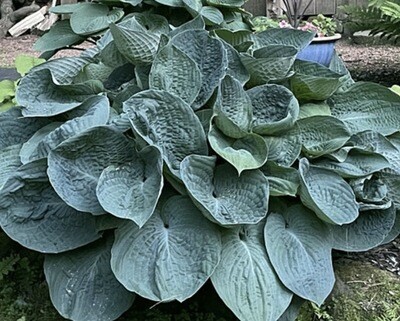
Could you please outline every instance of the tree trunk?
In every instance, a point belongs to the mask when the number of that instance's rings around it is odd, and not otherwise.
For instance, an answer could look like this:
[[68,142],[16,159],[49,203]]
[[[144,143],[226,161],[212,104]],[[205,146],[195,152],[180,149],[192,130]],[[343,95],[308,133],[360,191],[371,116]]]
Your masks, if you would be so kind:
[[0,39],[5,37],[9,29],[19,21],[31,14],[39,10],[41,8],[37,4],[33,3],[31,5],[19,8],[16,11],[12,0],[0,0]]

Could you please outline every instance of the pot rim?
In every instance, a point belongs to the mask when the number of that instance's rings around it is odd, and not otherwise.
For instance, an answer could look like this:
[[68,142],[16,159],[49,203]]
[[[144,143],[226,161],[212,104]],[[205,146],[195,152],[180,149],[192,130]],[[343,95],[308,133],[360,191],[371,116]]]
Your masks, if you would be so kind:
[[335,35],[327,37],[316,37],[311,41],[314,42],[321,42],[336,41],[342,38],[341,34],[337,33]]

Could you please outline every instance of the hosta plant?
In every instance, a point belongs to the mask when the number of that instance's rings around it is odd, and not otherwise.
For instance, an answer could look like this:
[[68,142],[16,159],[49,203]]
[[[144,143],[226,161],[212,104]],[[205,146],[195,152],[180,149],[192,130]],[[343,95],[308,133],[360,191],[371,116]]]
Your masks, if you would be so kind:
[[[133,304],[136,295],[157,302],[182,301],[192,297],[209,279],[225,304],[243,321],[274,321],[293,320],[303,299],[321,305],[332,290],[335,280],[332,264],[332,250],[365,251],[396,238],[399,233],[400,177],[400,97],[389,89],[373,83],[354,83],[338,56],[333,59],[329,68],[296,59],[296,54],[311,42],[314,34],[291,29],[273,29],[255,34],[245,30],[234,31],[216,26],[206,31],[203,17],[198,16],[183,25],[172,27],[164,17],[149,12],[134,14],[110,26],[96,46],[76,57],[51,60],[34,68],[21,80],[16,96],[19,106],[0,114],[0,225],[10,237],[29,248],[46,254],[44,269],[53,303],[63,317],[77,321],[115,320]],[[208,1],[224,8],[228,1]]]

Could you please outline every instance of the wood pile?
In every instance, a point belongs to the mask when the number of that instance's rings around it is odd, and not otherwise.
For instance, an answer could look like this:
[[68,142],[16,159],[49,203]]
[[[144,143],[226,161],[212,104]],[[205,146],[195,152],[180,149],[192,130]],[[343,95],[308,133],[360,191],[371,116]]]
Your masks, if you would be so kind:
[[45,0],[37,0],[32,2],[32,0],[0,0],[0,40],[8,35],[16,37],[21,35],[27,31],[35,29],[41,31],[46,31],[57,21],[58,17],[57,15],[49,12],[49,8],[55,6],[58,0],[53,0],[49,3]]

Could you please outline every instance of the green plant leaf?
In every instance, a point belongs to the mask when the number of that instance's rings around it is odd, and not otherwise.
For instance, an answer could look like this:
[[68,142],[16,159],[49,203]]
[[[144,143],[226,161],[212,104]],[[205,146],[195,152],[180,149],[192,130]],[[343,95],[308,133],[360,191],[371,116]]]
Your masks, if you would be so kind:
[[301,119],[297,122],[299,127],[303,149],[304,152],[312,157],[316,157],[328,154],[340,148],[349,140],[351,135],[344,123],[336,118],[329,116],[314,116]]
[[157,208],[155,213],[145,225],[140,229],[130,222],[125,224],[115,231],[115,242],[112,249],[111,267],[117,278],[127,289],[136,293],[145,298],[156,301],[164,301],[177,300],[181,302],[190,297],[204,284],[214,271],[220,259],[221,245],[221,238],[220,233],[216,226],[207,220],[192,203],[189,198],[181,196],[175,196],[170,198],[161,206]]
[[164,90],[181,98],[189,104],[192,104],[195,100],[199,93],[202,85],[202,77],[201,72],[196,63],[184,53],[173,45],[167,45],[158,52],[151,68],[149,83],[151,89]]
[[221,41],[215,38],[211,38],[205,30],[188,30],[176,35],[172,40],[172,44],[174,45],[192,59],[198,66],[202,74],[202,83],[200,92],[196,99],[192,105],[192,109],[196,110],[200,108],[209,100],[220,81],[225,75],[228,64],[227,54]]
[[294,67],[295,74],[290,80],[291,89],[296,97],[301,101],[323,101],[330,97],[339,88],[342,75],[334,72],[329,69],[328,68],[316,63],[306,61],[296,60]]
[[310,165],[307,159],[304,158],[300,160],[299,168],[300,178],[300,196],[303,204],[314,211],[319,218],[326,222],[339,225],[352,223],[359,215],[359,210],[354,193],[348,183],[335,172],[325,169],[315,167]]
[[16,97],[19,104],[24,105],[22,113],[26,117],[41,117],[58,115],[77,107],[89,98],[104,90],[101,82],[96,80],[91,80],[81,84],[61,85],[57,84],[49,70],[44,69],[30,73],[22,79],[17,91]]
[[239,8],[243,6],[245,2],[245,0],[206,0],[207,4],[214,6],[224,7],[231,8]]
[[105,29],[112,23],[119,21],[123,16],[124,12],[121,8],[117,8],[110,11],[108,6],[102,4],[96,3],[84,3],[86,4],[80,7],[79,6],[79,10],[74,11],[70,18],[70,22],[71,28],[73,32],[79,35],[89,35],[100,31]]
[[153,33],[133,30],[119,25],[110,24],[110,30],[114,39],[114,43],[122,55],[130,62],[135,65],[140,64],[149,64],[153,62],[158,46],[159,40],[159,36]]
[[57,253],[70,250],[92,242],[100,237],[95,225],[95,218],[88,213],[79,212],[70,207],[61,200],[49,184],[46,174],[47,160],[40,160],[20,167],[7,181],[4,185],[0,197],[0,223],[3,230],[13,239],[28,248],[45,253]]
[[274,268],[280,279],[286,287],[297,295],[303,298],[314,302],[319,305],[323,303],[333,288],[335,280],[331,255],[331,246],[332,240],[327,226],[322,222],[311,212],[301,205],[294,205],[283,213],[272,213],[267,217],[267,221],[264,232],[265,241],[268,254]]
[[[213,284],[218,294],[224,302],[235,314],[240,320],[263,321],[276,321],[289,305],[293,294],[283,286],[275,273],[265,250],[263,236],[263,222],[256,225],[240,226],[224,231],[222,239],[223,243],[221,261],[211,278]],[[227,282],[227,280],[236,280],[233,282]]]
[[95,127],[69,139],[50,152],[48,158],[48,175],[51,183],[59,196],[69,205],[78,210],[92,213],[97,215],[105,212],[98,200],[96,194],[96,188],[102,171],[109,166],[114,165],[118,166],[130,162],[134,156],[135,144],[121,133],[114,130],[108,127],[105,126],[101,127]]
[[269,188],[268,181],[260,171],[247,171],[238,176],[233,167],[227,164],[215,166],[216,158],[212,157],[192,155],[185,158],[181,165],[182,179],[190,195],[196,204],[209,219],[223,226],[229,225],[248,224],[255,224],[261,221],[266,216],[268,209]]
[[250,97],[253,108],[253,115],[252,128],[253,132],[262,135],[272,135],[276,133],[285,131],[293,126],[299,115],[299,105],[297,100],[290,91],[283,86],[272,84],[270,85],[265,85],[252,88],[247,93]]
[[333,248],[339,250],[349,252],[360,252],[367,251],[379,245],[383,242],[390,232],[395,223],[396,213],[394,206],[384,210],[376,210],[362,211],[357,219],[353,223],[341,226],[333,225],[329,225],[333,240]]
[[329,105],[328,105],[324,102],[319,102],[317,103],[308,103],[300,105],[300,108],[299,119],[315,116],[331,116],[331,111]]
[[86,6],[86,3],[73,3],[75,4],[70,4],[58,5],[49,9],[49,12],[56,14],[71,14]]
[[49,120],[45,119],[38,119],[22,118],[21,108],[16,107],[4,112],[0,113],[0,151],[7,147],[18,144],[21,144],[25,142],[38,130],[42,127],[48,124]]
[[299,316],[300,310],[303,305],[305,301],[305,300],[295,295],[293,295],[293,297],[289,307],[288,307],[284,313],[278,320],[279,321],[296,321],[297,317]]
[[266,143],[262,137],[256,134],[251,133],[239,139],[232,138],[224,135],[214,126],[212,126],[208,135],[208,140],[213,150],[228,162],[234,166],[240,175],[245,170],[255,169],[259,168],[267,161],[268,153],[268,148]]
[[15,61],[15,65],[18,73],[22,76],[23,76],[29,72],[32,68],[44,62],[45,62],[45,60],[40,58],[33,57],[33,56],[24,55],[20,55],[16,57]]
[[203,6],[199,12],[201,16],[205,19],[206,25],[211,25],[211,26],[223,24],[224,18],[223,14],[218,8],[210,6]]
[[252,32],[249,30],[239,30],[219,29],[212,31],[220,38],[237,50],[242,46],[246,44],[252,44],[254,39]]
[[309,45],[314,38],[316,34],[310,32],[306,32],[294,29],[288,28],[272,28],[255,34],[255,50],[269,45],[279,45],[290,46],[295,47],[296,51],[300,51]]
[[399,131],[400,115],[398,112],[400,105],[400,96],[396,94],[386,87],[372,83],[364,83],[360,82],[353,85],[346,92],[336,94],[327,101],[331,107],[333,116],[343,121],[349,128],[353,134],[367,130],[375,131],[383,135],[389,135]]
[[218,128],[226,135],[233,138],[238,138],[245,137],[250,131],[253,107],[250,98],[243,88],[240,82],[228,75],[221,81],[218,91],[216,102],[214,106],[215,122]]
[[187,156],[193,154],[208,155],[208,149],[205,134],[200,121],[188,104],[179,98],[165,91],[151,90],[138,93],[123,103],[124,111],[128,114],[133,128],[148,144],[156,146],[160,148],[164,160],[172,173],[179,178],[180,162]]
[[0,150],[0,192],[5,182],[13,175],[17,169],[22,165],[20,159],[19,155],[22,145],[17,143],[16,145],[12,145],[4,148]]
[[183,7],[184,5],[183,1],[181,0],[153,0],[156,2],[167,6],[174,7]]
[[[81,133],[89,129],[90,128],[107,124],[109,117],[109,112],[110,108],[108,99],[104,96],[95,96],[90,98],[78,108],[74,110],[75,117],[63,123],[52,123],[42,128],[31,137],[23,146],[21,150],[21,160],[24,164],[34,160],[47,157],[50,151],[54,149],[64,141]],[[79,111],[83,111],[81,116]]]
[[143,226],[153,213],[157,204],[163,185],[162,167],[163,163],[160,152],[156,147],[149,146],[138,152],[132,161],[121,166],[112,165],[103,170],[98,183],[96,193],[102,207],[108,212],[120,218],[129,219],[135,222],[139,227]]
[[393,85],[390,89],[397,94],[400,95],[400,86],[396,85]]
[[132,305],[135,295],[129,292],[118,282],[113,273],[110,266],[112,239],[108,237],[97,242],[89,246],[62,254],[52,255],[47,255],[45,259],[44,268],[47,283],[49,284],[50,295],[52,302],[60,314],[64,317],[73,320],[98,321],[107,321],[116,319]]
[[236,79],[243,85],[244,85],[249,81],[250,77],[250,76],[246,68],[242,62],[241,63],[241,58],[238,51],[233,47],[229,44],[224,41],[223,42],[224,48],[226,49],[228,62],[228,66],[226,72],[226,74],[231,76]]
[[0,82],[0,103],[1,103],[7,100],[12,99],[15,95],[15,90],[16,90],[14,81],[8,80],[3,80],[1,81]]
[[205,23],[203,18],[201,15],[197,15],[196,17],[189,21],[185,23],[184,23],[178,27],[177,27],[170,32],[169,35],[171,38],[178,34],[187,30],[204,30],[205,28]]
[[246,53],[241,55],[242,62],[245,66],[250,74],[250,79],[248,83],[250,87],[261,85],[274,81],[281,80],[287,78],[290,74],[291,69],[296,57],[297,52],[295,48],[291,46],[277,45],[268,45],[267,47],[263,47],[255,51],[252,56]]
[[295,168],[289,167],[280,166],[273,162],[267,162],[261,169],[261,170],[268,180],[270,189],[270,196],[291,196],[296,197],[297,191],[300,185],[300,181],[298,172]]

